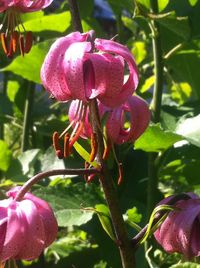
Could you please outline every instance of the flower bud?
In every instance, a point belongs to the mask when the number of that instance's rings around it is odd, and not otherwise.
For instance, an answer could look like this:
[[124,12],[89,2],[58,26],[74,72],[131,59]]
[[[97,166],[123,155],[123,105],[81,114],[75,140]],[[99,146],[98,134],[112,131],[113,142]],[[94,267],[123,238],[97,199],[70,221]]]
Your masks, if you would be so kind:
[[37,197],[30,193],[26,193],[21,201],[17,201],[14,199],[18,192],[21,187],[16,187],[12,189],[7,193],[9,198],[4,200],[0,201],[0,260],[1,264],[9,259],[22,259],[31,260],[37,258],[41,254],[43,250],[47,247],[55,240],[57,233],[58,228],[56,219],[51,208],[47,202]]
[[[191,198],[187,200],[180,200],[173,205],[178,209],[173,211],[169,213],[167,217],[161,225],[156,231],[154,235],[157,241],[163,248],[166,252],[171,253],[177,252],[183,254],[186,258],[190,259],[194,257],[200,256],[200,241],[199,237],[200,217],[200,198],[196,195],[192,193],[186,194]],[[158,204],[165,204],[170,201],[173,196],[164,199]]]

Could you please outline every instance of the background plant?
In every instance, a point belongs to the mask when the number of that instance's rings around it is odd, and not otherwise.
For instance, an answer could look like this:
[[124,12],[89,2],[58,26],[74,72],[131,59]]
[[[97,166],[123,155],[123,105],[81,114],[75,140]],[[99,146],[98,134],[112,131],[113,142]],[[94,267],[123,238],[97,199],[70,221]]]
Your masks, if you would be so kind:
[[[129,225],[128,231],[131,238],[136,232],[132,226],[135,222],[143,226],[146,222],[155,204],[166,194],[188,191],[192,191],[199,194],[200,145],[199,88],[199,67],[200,1],[158,1],[158,6],[154,5],[157,1],[137,0],[134,4],[130,1],[108,1],[114,14],[114,18],[104,19],[93,16],[95,10],[94,1],[87,0],[87,4],[80,0],[79,4],[84,31],[94,29],[99,37],[112,38],[116,33],[119,41],[128,46],[132,51],[139,67],[140,77],[140,83],[137,92],[150,103],[153,113],[152,123],[143,135],[135,143],[116,146],[116,153],[124,167],[124,176],[122,184],[117,188],[120,199],[120,204]],[[21,184],[38,172],[55,168],[80,167],[84,165],[82,157],[86,157],[86,153],[82,148],[89,148],[88,142],[82,140],[73,155],[65,160],[57,160],[51,145],[51,135],[55,129],[62,131],[68,123],[66,104],[59,104],[49,98],[41,86],[39,77],[41,65],[46,54],[55,39],[72,31],[71,18],[67,1],[64,1],[46,11],[23,15],[23,19],[26,30],[34,33],[36,41],[30,53],[23,57],[17,56],[13,59],[7,59],[1,49],[1,61],[0,130],[0,149],[1,195],[3,200],[5,191],[14,184]],[[81,177],[57,177],[43,180],[39,185],[35,186],[35,193],[50,202],[56,214],[60,228],[58,240],[44,253],[44,258],[33,264],[23,262],[22,266],[43,267],[65,267],[88,267],[121,267],[117,249],[104,231],[98,220],[98,213],[84,208],[94,207],[98,204],[105,204],[104,198],[98,182],[86,185]],[[198,264],[175,264],[181,259],[177,254],[167,255],[155,245],[150,251],[145,248],[148,263],[153,267],[198,267]],[[136,261],[139,267],[145,267],[144,249],[138,251]],[[113,171],[112,177],[117,180],[117,168],[111,157],[108,164]],[[106,213],[106,208],[102,205],[101,209]]]

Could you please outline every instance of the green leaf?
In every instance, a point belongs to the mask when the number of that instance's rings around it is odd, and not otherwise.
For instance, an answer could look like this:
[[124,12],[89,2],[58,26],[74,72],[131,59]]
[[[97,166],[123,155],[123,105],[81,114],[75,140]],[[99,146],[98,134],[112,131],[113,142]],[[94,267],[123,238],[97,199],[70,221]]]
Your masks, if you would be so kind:
[[43,17],[44,15],[44,13],[41,9],[40,11],[28,13],[24,13],[20,14],[20,17],[23,23],[23,25],[26,21],[34,19]]
[[140,222],[142,218],[142,214],[139,214],[137,208],[138,207],[133,207],[133,208],[126,211],[126,215],[128,216],[128,220],[132,221],[133,222],[138,223]]
[[[94,213],[94,209],[87,209],[89,207],[94,207],[98,203],[102,201],[100,195],[95,186],[91,184],[87,185],[83,183],[79,183],[75,184],[71,184],[61,190],[54,187],[50,188],[42,188],[33,192],[38,196],[49,202],[53,208],[58,221],[58,225],[61,227],[79,226],[86,223],[91,220]],[[83,207],[87,207],[84,210]]]
[[143,150],[147,152],[159,152],[167,149],[171,146],[178,141],[183,140],[183,138],[179,135],[171,131],[167,131],[163,130],[159,124],[151,124],[139,139],[135,141],[134,147],[136,150],[139,149]]
[[9,167],[11,159],[11,155],[12,155],[10,150],[6,142],[2,140],[0,140],[0,170],[4,171],[5,173]]
[[189,24],[188,17],[176,17],[175,13],[174,12],[169,15],[169,16],[162,18],[158,18],[156,19],[161,25],[165,27],[169,30],[174,33],[178,36],[187,41],[190,38],[191,32]]
[[188,0],[191,6],[195,6],[198,1],[199,0]]
[[146,79],[144,84],[142,86],[140,90],[141,93],[143,93],[150,89],[153,85],[155,81],[155,76],[154,75]]
[[121,11],[125,9],[128,10],[130,12],[134,11],[133,10],[133,4],[132,0],[122,0],[124,1],[118,0],[108,0],[108,2],[110,5],[113,11],[116,15],[119,15],[123,12]]
[[31,172],[31,170],[33,167],[35,163],[40,152],[40,149],[30,149],[32,150],[28,150],[22,153],[18,158],[22,166],[23,174],[25,175]]
[[140,64],[146,57],[147,53],[145,45],[145,43],[141,41],[138,41],[133,43],[133,47],[131,51],[133,54],[135,58],[137,64]]
[[53,40],[43,42],[39,43],[32,47],[31,51],[23,57],[21,56],[16,57],[9,65],[2,69],[0,70],[3,71],[10,71],[28,80],[32,81],[36,83],[41,83],[40,78],[40,72],[41,66],[48,51],[50,47],[50,46],[53,42]]
[[34,18],[31,20],[26,21],[24,24],[26,31],[30,31],[38,33],[44,31],[51,31],[58,32],[62,33],[66,31],[69,26],[70,28],[71,18],[70,13],[69,11],[58,14],[48,15],[36,18],[32,17]]
[[103,228],[110,237],[111,239],[115,241],[116,240],[115,235],[114,235],[112,226],[110,213],[108,207],[106,205],[102,204],[99,204],[95,206],[95,211],[97,214],[101,224]]
[[185,102],[188,101],[189,97],[191,96],[192,90],[191,86],[187,83],[174,83],[172,86],[171,91],[172,89],[172,98],[177,101],[179,105],[181,105]]
[[75,231],[77,232],[68,233],[68,235],[57,240],[49,247],[48,248],[47,254],[48,256],[52,254],[53,255],[55,256],[55,254],[61,257],[62,258],[66,257],[73,253],[82,251],[83,250],[91,247],[91,245],[87,239],[87,234],[83,231]]
[[186,263],[181,263],[170,266],[169,268],[200,268],[200,264],[195,263],[191,262],[184,262]]
[[[168,4],[169,2],[169,0],[161,0],[163,1],[158,1],[158,8],[160,12],[164,10]],[[143,6],[147,9],[150,10],[150,0],[136,0],[136,2]]]
[[161,0],[163,1],[158,1],[159,11],[163,11],[165,9],[169,2],[169,0]]
[[77,142],[75,142],[74,146],[73,146],[78,153],[86,162],[90,163],[93,167],[97,168],[98,167],[98,163],[95,161],[91,162],[90,159],[90,154]]
[[55,169],[64,169],[65,167],[64,161],[62,159],[58,159],[58,158],[55,153],[54,149],[51,147],[44,153],[46,154],[41,155],[40,159],[41,163],[41,170],[44,171]]
[[15,97],[20,87],[20,85],[18,81],[13,81],[9,80],[7,84],[7,95],[10,101],[13,102],[15,101]]
[[193,50],[183,50],[178,53],[177,54],[172,56],[168,61],[168,63],[173,73],[173,77],[174,77],[180,81],[189,83],[192,89],[193,90],[194,90],[200,100],[199,74],[197,71],[196,71],[200,64],[200,51],[199,49],[195,50],[191,49]]
[[137,25],[135,21],[133,19],[126,16],[122,16],[121,18],[124,25],[126,27],[131,31],[132,31],[133,34],[136,34],[137,29]]
[[200,115],[197,116],[192,118],[189,118],[180,123],[177,127],[176,132],[177,134],[181,135],[188,141],[194,145],[200,147]]

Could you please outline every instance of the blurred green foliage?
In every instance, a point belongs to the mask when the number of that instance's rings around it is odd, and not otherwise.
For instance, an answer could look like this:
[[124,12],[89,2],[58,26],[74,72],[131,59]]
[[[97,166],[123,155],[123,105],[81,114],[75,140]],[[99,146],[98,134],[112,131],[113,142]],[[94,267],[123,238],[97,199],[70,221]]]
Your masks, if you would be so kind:
[[[181,192],[193,191],[200,195],[200,81],[199,77],[200,55],[200,0],[159,1],[159,14],[151,14],[149,0],[121,1],[108,0],[115,17],[115,21],[94,19],[94,0],[79,0],[80,8],[84,30],[94,29],[99,37],[110,38],[118,34],[116,38],[129,47],[136,59],[140,75],[140,82],[137,93],[147,100],[151,107],[154,79],[154,72],[153,55],[151,42],[152,36],[149,23],[152,19],[160,24],[164,66],[164,76],[161,119],[159,124],[151,124],[142,136],[133,144],[116,146],[116,155],[124,167],[124,176],[122,184],[117,188],[123,213],[127,211],[126,215],[128,232],[130,237],[136,234],[136,230],[132,227],[131,222],[144,225],[146,220],[146,189],[148,178],[148,152],[157,152],[159,157],[156,164],[158,168],[158,200],[165,195]],[[68,34],[72,28],[67,1],[63,1],[62,5],[56,10],[49,12],[38,12],[34,14],[24,14],[23,18],[25,29],[33,31],[35,40],[32,51],[24,57],[17,56],[9,60],[0,49],[0,66],[1,70],[0,91],[0,157],[1,195],[3,199],[5,191],[14,184],[21,184],[38,172],[57,168],[72,167],[76,168],[84,166],[84,161],[81,157],[88,159],[89,142],[85,140],[81,141],[78,148],[67,160],[58,160],[53,152],[51,137],[55,130],[61,132],[68,124],[68,103],[60,104],[50,98],[40,84],[40,69],[44,58],[55,38]],[[82,177],[59,177],[47,178],[33,188],[35,193],[50,202],[55,211],[59,225],[59,238],[44,253],[44,260],[40,259],[35,262],[21,262],[18,267],[55,267],[97,268],[120,267],[120,261],[116,245],[104,231],[101,225],[105,225],[105,217],[95,212],[96,205],[101,203],[101,209],[106,211],[106,207],[100,184],[97,180],[87,185]],[[176,254],[168,255],[155,246],[148,255],[148,262],[151,267],[192,268],[199,268],[198,264],[185,262],[178,264],[180,257]],[[29,119],[28,144],[25,151],[21,150],[22,139],[24,126],[24,111],[27,99],[30,82],[34,82],[31,115]],[[139,268],[147,267],[143,248],[137,254],[137,262]],[[113,180],[117,180],[117,168],[110,158],[109,165],[112,170]],[[109,222],[105,229],[110,229]]]

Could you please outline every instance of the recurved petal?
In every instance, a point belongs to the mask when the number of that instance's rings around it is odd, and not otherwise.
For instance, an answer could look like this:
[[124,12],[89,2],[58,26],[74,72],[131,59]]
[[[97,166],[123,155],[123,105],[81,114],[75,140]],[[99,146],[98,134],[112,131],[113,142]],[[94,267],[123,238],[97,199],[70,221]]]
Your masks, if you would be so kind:
[[86,36],[87,35],[82,35],[78,32],[74,32],[74,33],[68,35],[64,37],[59,38],[51,47],[45,59],[41,69],[41,79],[44,86],[57,100],[64,101],[70,100],[72,98],[71,93],[68,88],[68,86],[66,80],[66,75],[65,71],[63,67],[64,56],[66,51],[67,51],[71,44],[75,42],[81,42],[85,40]]
[[1,252],[3,247],[6,234],[7,224],[7,207],[9,206],[10,202],[10,200],[1,200],[0,203],[0,252]]
[[35,204],[32,201],[28,200],[23,200],[19,202],[19,206],[22,212],[24,217],[23,222],[24,220],[25,236],[25,240],[23,244],[16,257],[16,258],[29,260],[37,258],[42,252],[45,247],[45,234],[44,225],[37,208]]
[[84,57],[86,53],[90,51],[91,49],[91,43],[89,42],[74,42],[66,51],[64,57],[63,65],[66,81],[71,94],[73,99],[78,99],[83,101],[87,101],[85,88],[84,77],[84,72],[83,67],[85,59]]
[[107,87],[107,80],[106,78],[108,70],[109,70],[107,62],[103,56],[103,55],[98,54],[94,53],[89,53],[85,54],[85,60],[83,68],[84,68],[84,82],[86,95],[87,99],[91,99],[99,96],[100,95],[105,94]]
[[[118,144],[123,143],[124,139],[121,137],[121,133],[123,128],[123,109],[121,105],[120,107],[116,108],[109,112],[107,120],[106,127],[107,134],[113,142]],[[123,136],[124,138],[124,135]]]
[[10,200],[10,203],[7,209],[7,221],[6,232],[3,247],[0,256],[1,263],[11,258],[15,258],[16,257],[23,246],[25,241],[25,224],[23,214],[20,208],[17,203],[13,200]]
[[95,46],[98,50],[106,52],[114,53],[114,54],[122,56],[128,64],[130,73],[129,76],[128,80],[125,83],[122,90],[129,91],[129,94],[133,93],[137,86],[139,81],[139,79],[137,67],[134,59],[131,53],[128,49],[128,48],[118,43],[111,40],[100,39],[96,38],[98,39],[95,39]]
[[[108,135],[115,143],[120,144],[127,142],[135,141],[145,130],[149,123],[150,119],[150,112],[147,104],[144,100],[137,96],[131,96],[128,101],[119,107],[114,109],[110,114],[108,118],[106,126]],[[124,125],[126,120],[128,120],[130,124],[130,128],[125,128]]]
[[[105,88],[103,94],[100,94],[99,99],[103,104],[109,107],[113,108],[117,107],[126,101],[125,97],[124,100],[121,99],[122,91],[124,95],[128,93],[123,90],[124,74],[124,61],[122,57],[120,56],[114,56],[110,54],[106,53],[105,53],[100,56],[104,59],[104,67],[103,65],[104,71],[104,86]],[[95,76],[96,74],[98,72],[95,72]],[[131,92],[132,94],[132,89]]]
[[36,207],[42,221],[44,228],[45,235],[44,242],[44,247],[46,247],[50,245],[56,238],[58,229],[58,225],[52,209],[47,202],[41,199],[30,193],[27,193],[24,198],[33,202]]
[[15,5],[23,12],[31,12],[43,9],[49,6],[53,1],[54,0],[33,0],[35,1],[31,0],[21,0]]
[[127,102],[130,114],[130,122],[131,124],[129,136],[129,140],[134,141],[140,137],[147,127],[149,123],[151,115],[148,105],[145,100],[144,100],[138,96],[135,95],[135,96],[130,97]]

